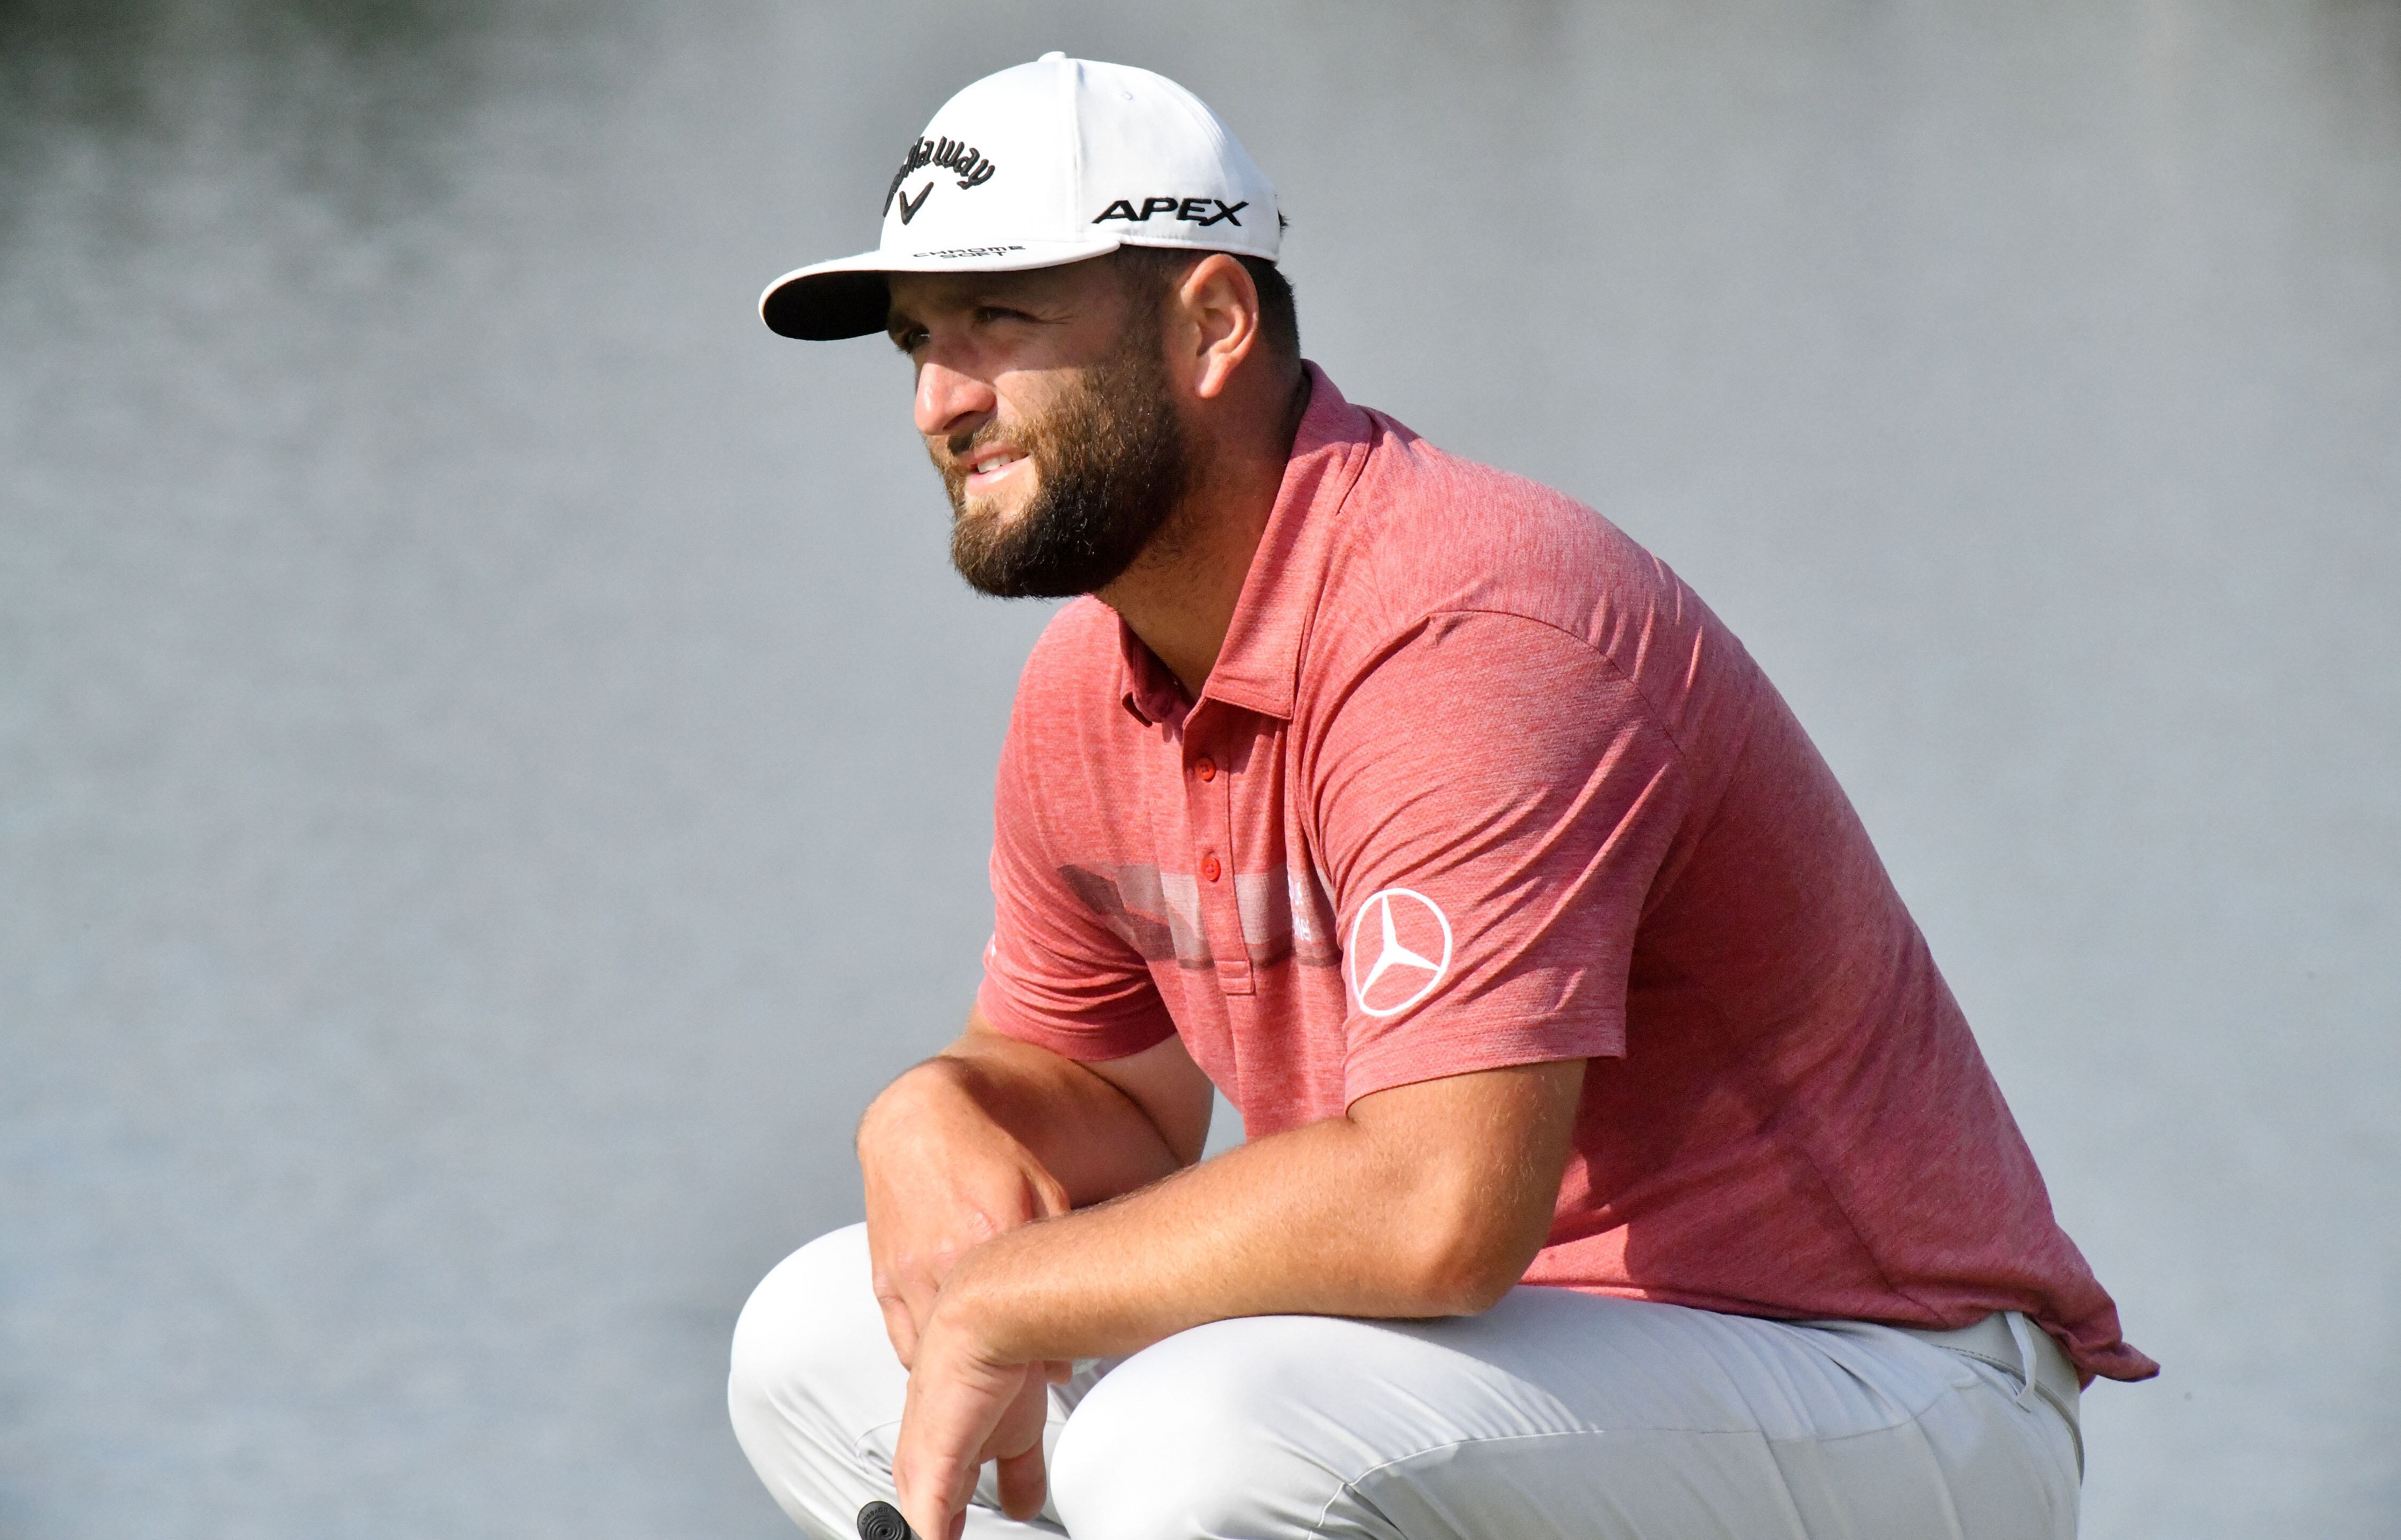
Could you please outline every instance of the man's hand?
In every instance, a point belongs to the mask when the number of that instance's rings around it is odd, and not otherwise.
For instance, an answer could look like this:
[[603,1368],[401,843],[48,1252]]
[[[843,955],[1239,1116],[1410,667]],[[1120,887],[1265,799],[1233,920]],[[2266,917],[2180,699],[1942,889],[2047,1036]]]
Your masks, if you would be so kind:
[[1063,1383],[1072,1366],[1063,1359],[1022,1359],[1004,1366],[954,1327],[937,1329],[943,1287],[976,1247],[1040,1220],[1135,1191],[1198,1159],[1205,1139],[1212,1098],[1211,1085],[1175,1039],[1106,1064],[1086,1066],[997,1033],[972,1013],[967,1033],[945,1053],[901,1076],[871,1107],[858,1130],[873,1287],[895,1352],[911,1371],[911,1402],[920,1425],[941,1425],[940,1460],[918,1454],[895,1468],[906,1512],[930,1540],[955,1535],[981,1462],[996,1459],[1003,1505],[1013,1517],[1031,1518],[1045,1501],[1042,1445],[1050,1383]]
[[1016,1137],[989,1115],[954,1071],[939,1059],[910,1072],[879,1098],[861,1126],[859,1138],[873,1288],[899,1361],[913,1369],[918,1343],[942,1282],[965,1253],[983,1241],[1040,1218],[1066,1212],[1071,1205],[1063,1186]]
[[909,1071],[880,1096],[862,1120],[858,1136],[874,1287],[896,1353],[910,1366],[940,1288],[960,1257],[975,1246],[1026,1223],[1133,1191],[1197,1160],[1205,1140],[1213,1092],[1176,1039],[1120,1059],[1090,1066],[1003,1036],[972,1013],[966,1034],[941,1056]]
[[977,1340],[973,1329],[957,1323],[958,1313],[936,1311],[921,1338],[918,1367],[912,1371],[892,1471],[900,1508],[919,1535],[940,1540],[958,1540],[981,1465],[995,1460],[1001,1508],[1011,1518],[1025,1521],[1038,1515],[1048,1492],[1042,1442],[1048,1409],[1047,1383],[1064,1377],[1065,1367],[1000,1363]]

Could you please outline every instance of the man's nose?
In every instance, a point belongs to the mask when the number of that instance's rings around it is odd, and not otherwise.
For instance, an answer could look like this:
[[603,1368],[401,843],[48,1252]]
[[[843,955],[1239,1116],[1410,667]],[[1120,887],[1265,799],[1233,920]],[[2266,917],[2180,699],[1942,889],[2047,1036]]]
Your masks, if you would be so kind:
[[940,361],[929,360],[919,368],[914,403],[915,425],[920,433],[928,436],[953,433],[975,417],[993,412],[997,400],[990,385]]

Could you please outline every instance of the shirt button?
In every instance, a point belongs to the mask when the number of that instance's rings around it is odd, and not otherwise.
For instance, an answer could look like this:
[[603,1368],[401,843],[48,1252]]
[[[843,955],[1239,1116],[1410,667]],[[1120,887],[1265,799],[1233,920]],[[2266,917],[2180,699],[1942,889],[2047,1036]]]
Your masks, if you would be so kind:
[[1205,854],[1200,864],[1200,873],[1204,879],[1214,883],[1220,879],[1222,869],[1218,858],[1213,853]]
[[1196,761],[1195,770],[1199,779],[1204,783],[1213,781],[1217,770],[1213,758],[1203,756]]

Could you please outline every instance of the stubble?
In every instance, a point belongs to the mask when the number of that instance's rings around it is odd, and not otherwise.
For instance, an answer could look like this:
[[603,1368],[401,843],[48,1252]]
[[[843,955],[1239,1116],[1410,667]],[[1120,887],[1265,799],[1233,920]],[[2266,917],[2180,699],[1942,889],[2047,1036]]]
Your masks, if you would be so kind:
[[[1194,480],[1193,457],[1167,387],[1159,323],[1132,326],[1113,357],[1083,371],[1059,402],[1039,416],[1008,425],[991,424],[965,443],[927,446],[954,507],[952,560],[963,578],[979,592],[996,597],[1064,597],[1104,589],[1158,541],[1173,536],[1171,522]],[[968,499],[964,484],[981,444],[1005,438],[1028,453],[1037,478],[1033,500],[1016,518],[1005,522],[986,499]]]

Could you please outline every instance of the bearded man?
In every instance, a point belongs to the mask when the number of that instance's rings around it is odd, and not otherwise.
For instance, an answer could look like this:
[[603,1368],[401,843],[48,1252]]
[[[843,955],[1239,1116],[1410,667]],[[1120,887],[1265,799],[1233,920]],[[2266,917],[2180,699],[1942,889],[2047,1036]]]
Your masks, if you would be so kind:
[[[1443,454],[1386,416],[1351,405],[1299,351],[1272,187],[1207,107],[1155,74],[1051,55],[977,82],[941,108],[890,184],[879,250],[787,275],[761,300],[771,328],[809,339],[887,332],[915,369],[914,421],[952,497],[958,568],[991,594],[1069,597],[1026,663],[998,775],[986,974],[963,1037],[878,1096],[858,1128],[867,1220],[795,1252],[761,1285],[735,1329],[730,1397],[737,1437],[778,1504],[810,1533],[844,1535],[864,1506],[890,1496],[926,1537],[1057,1533],[1107,1540],[1740,1536],[2057,1538],[2076,1528],[2081,1384],[2154,1373],[2069,1239],[1963,1017],[1832,775],[1740,644],[1677,577],[1598,515],[1541,486]],[[1201,1161],[1214,1084],[1242,1111],[1248,1142]]]

